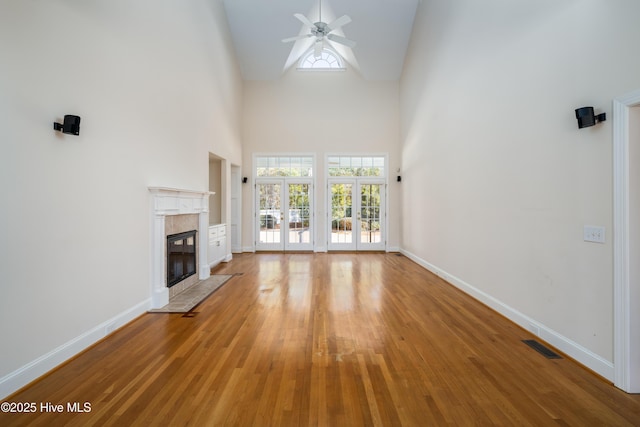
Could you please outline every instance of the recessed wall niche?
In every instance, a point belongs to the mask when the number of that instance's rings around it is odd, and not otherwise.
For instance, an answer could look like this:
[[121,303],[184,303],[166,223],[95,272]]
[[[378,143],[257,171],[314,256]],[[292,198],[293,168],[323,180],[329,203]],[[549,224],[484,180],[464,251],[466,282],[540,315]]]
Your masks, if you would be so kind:
[[209,162],[209,192],[216,192],[209,197],[209,225],[216,225],[222,223],[222,199],[223,195],[222,182],[222,159],[210,153]]

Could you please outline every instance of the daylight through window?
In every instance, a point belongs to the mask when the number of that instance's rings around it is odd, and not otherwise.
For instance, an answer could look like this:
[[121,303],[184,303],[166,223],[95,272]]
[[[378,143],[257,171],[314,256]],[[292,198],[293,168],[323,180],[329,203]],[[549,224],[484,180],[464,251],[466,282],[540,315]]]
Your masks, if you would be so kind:
[[360,176],[385,177],[385,157],[381,156],[328,156],[328,176]]
[[338,54],[327,48],[324,48],[320,57],[315,57],[313,48],[300,60],[299,69],[331,70],[345,70],[342,60]]
[[309,177],[313,176],[313,156],[256,156],[256,177]]

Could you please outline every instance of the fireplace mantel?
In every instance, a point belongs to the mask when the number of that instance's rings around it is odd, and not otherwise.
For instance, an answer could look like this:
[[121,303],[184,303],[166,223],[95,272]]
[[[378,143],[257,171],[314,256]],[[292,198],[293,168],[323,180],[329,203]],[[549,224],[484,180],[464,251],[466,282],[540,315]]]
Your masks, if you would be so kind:
[[151,308],[161,308],[169,303],[169,291],[166,282],[165,247],[166,243],[165,228],[165,216],[175,215],[198,214],[198,238],[200,242],[197,261],[198,265],[199,279],[203,280],[211,276],[207,258],[207,251],[209,200],[209,196],[216,193],[207,191],[187,190],[168,187],[148,187],[151,194],[151,214],[152,218],[151,247],[152,254],[151,261],[152,265],[151,284]]
[[198,214],[204,212],[208,213],[208,199],[210,195],[214,195],[215,192],[178,189],[166,187],[147,187],[153,196],[153,207],[155,215]]

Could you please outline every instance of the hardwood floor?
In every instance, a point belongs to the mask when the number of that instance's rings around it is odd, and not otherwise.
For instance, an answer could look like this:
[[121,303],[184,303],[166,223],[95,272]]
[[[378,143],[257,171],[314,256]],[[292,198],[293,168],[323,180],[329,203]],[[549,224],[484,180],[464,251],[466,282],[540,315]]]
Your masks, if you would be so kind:
[[[640,396],[626,394],[569,359],[547,359],[520,341],[533,336],[404,257],[393,254],[243,254],[217,268],[216,274],[238,274],[189,314],[146,314],[6,401],[38,403],[38,414],[0,414],[0,425],[56,426],[118,425],[359,426],[409,426],[474,425],[539,426],[555,425],[592,426],[640,426]],[[90,403],[90,413],[67,413],[67,403]],[[64,404],[65,413],[41,413],[40,404]]]

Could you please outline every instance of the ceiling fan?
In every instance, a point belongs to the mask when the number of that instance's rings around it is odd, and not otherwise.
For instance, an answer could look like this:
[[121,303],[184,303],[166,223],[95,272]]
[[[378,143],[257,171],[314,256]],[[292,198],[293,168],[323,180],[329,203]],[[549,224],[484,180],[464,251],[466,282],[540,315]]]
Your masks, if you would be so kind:
[[322,21],[321,13],[322,9],[320,0],[319,7],[319,17],[318,22],[312,23],[305,15],[298,13],[293,15],[310,29],[310,33],[303,35],[282,39],[282,42],[288,42],[295,41],[312,37],[316,38],[314,49],[314,57],[320,57],[323,49],[323,44],[325,37],[329,40],[336,42],[351,48],[355,47],[356,42],[332,33],[335,30],[351,22],[351,18],[347,15],[344,15],[328,24]]

